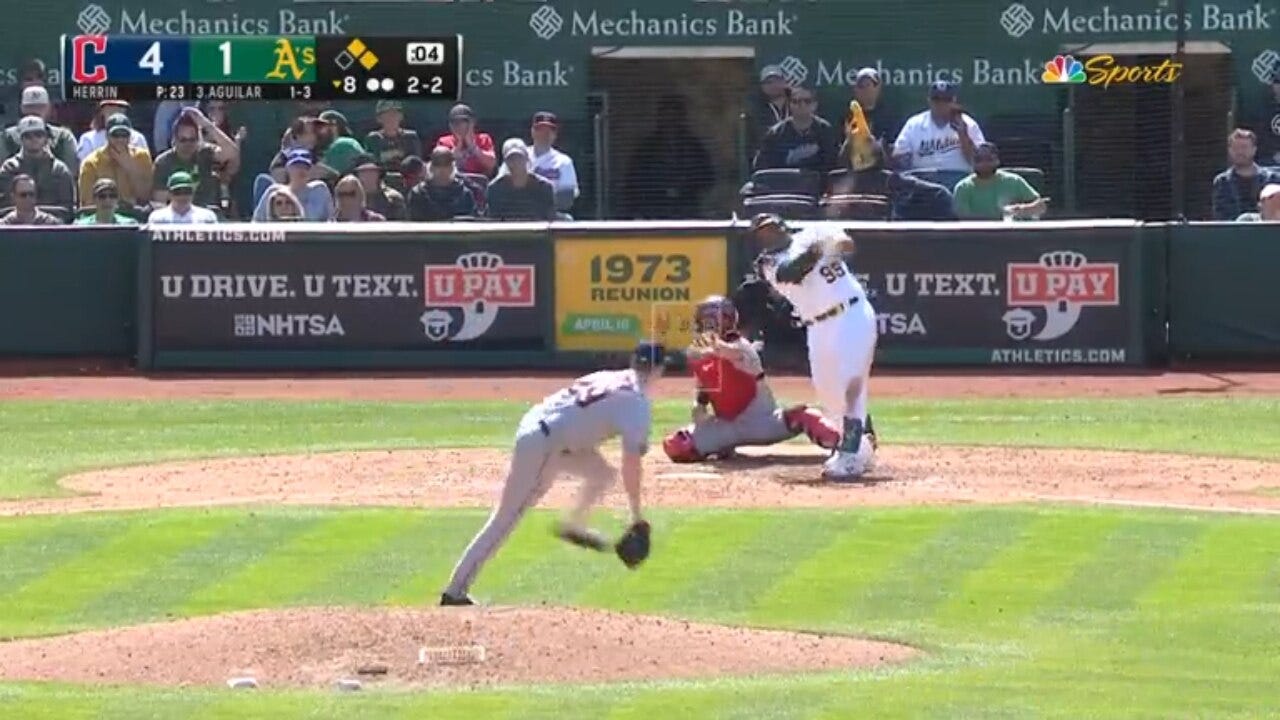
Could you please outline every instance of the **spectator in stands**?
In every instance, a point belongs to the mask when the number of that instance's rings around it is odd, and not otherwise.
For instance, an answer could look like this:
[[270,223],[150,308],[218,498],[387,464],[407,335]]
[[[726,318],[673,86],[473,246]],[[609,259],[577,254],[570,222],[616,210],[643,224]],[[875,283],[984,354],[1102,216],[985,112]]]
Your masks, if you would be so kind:
[[118,188],[114,180],[107,178],[102,178],[95,183],[93,187],[94,212],[81,216],[74,221],[74,225],[138,225],[137,221],[133,218],[118,213],[119,197]]
[[476,203],[470,190],[457,176],[453,151],[445,147],[437,147],[431,152],[428,176],[412,187],[408,199],[409,218],[414,221],[445,221],[455,217],[476,216]]
[[436,144],[450,149],[454,151],[458,172],[481,175],[488,177],[493,176],[497,164],[494,141],[490,135],[476,130],[476,117],[474,111],[466,104],[457,104],[450,110],[449,117],[450,132],[440,137]]
[[13,209],[0,220],[0,224],[9,225],[59,225],[63,222],[55,216],[40,209],[37,205],[37,186],[35,180],[30,176],[23,174],[19,174],[12,179],[12,191]]
[[384,215],[369,208],[366,203],[367,198],[365,189],[361,180],[350,174],[340,179],[335,187],[336,206],[333,220],[337,222],[379,222],[388,220]]
[[851,170],[849,174],[832,189],[832,194],[859,194],[886,197],[891,209],[890,219],[898,221],[943,221],[955,219],[953,197],[949,189],[941,185],[896,172],[887,167],[886,151],[883,145],[872,142],[870,148],[871,164],[865,168]]
[[529,147],[533,161],[532,172],[552,183],[555,193],[555,201],[556,209],[563,214],[569,212],[580,193],[575,165],[571,157],[555,147],[559,128],[557,116],[551,112],[539,111],[533,116],[531,128],[532,143]]
[[1280,182],[1280,178],[1255,162],[1258,145],[1255,133],[1239,127],[1228,136],[1228,154],[1231,166],[1217,175],[1213,182],[1213,220],[1231,221],[1243,214],[1258,212],[1258,201],[1262,188],[1273,182]]
[[79,181],[80,197],[91,197],[92,188],[98,179],[105,177],[115,180],[119,188],[121,201],[131,206],[145,205],[150,201],[154,167],[148,151],[133,144],[132,136],[136,133],[126,115],[118,113],[109,117],[106,122],[107,144],[91,153],[82,163]]
[[[195,204],[204,207],[220,206],[222,186],[214,170],[218,163],[239,160],[239,146],[196,107],[186,107],[174,121],[173,147],[161,153],[155,160],[152,200],[156,206],[164,206],[168,201],[167,181],[176,171],[183,171],[195,179]],[[202,137],[212,138],[212,142],[203,142]]]
[[366,154],[356,161],[355,174],[363,190],[365,206],[381,216],[386,220],[395,221],[404,221],[407,217],[405,197],[398,191],[388,186],[384,181],[383,167],[370,155]]
[[1039,219],[1047,209],[1047,201],[1020,175],[999,169],[998,149],[993,143],[985,142],[977,146],[974,157],[974,173],[960,181],[954,190],[955,215],[962,220],[998,220],[1006,218],[1019,219]]
[[552,183],[530,172],[531,160],[528,148],[520,138],[511,138],[503,143],[503,158],[506,171],[491,182],[488,189],[488,217],[499,220],[528,220],[549,221],[555,219],[554,188]]
[[[91,128],[78,138],[77,154],[82,164],[93,152],[106,146],[108,134],[108,120],[117,115],[127,118],[130,103],[122,100],[105,100],[99,103],[99,109],[92,122]],[[128,126],[130,128],[129,145],[144,151],[150,156],[147,140],[143,134],[133,129],[131,121]]]
[[1259,197],[1259,211],[1254,213],[1244,213],[1238,217],[1236,221],[1247,222],[1280,222],[1280,183],[1272,183],[1263,188]]
[[817,115],[817,100],[814,88],[808,85],[797,85],[790,90],[790,117],[771,128],[765,135],[753,169],[792,168],[815,171],[824,174],[836,168],[839,136],[832,124]]
[[898,121],[890,115],[889,107],[881,99],[882,83],[878,69],[871,67],[863,67],[856,73],[853,91],[854,99],[858,102],[870,127],[872,136],[877,142],[890,149],[898,132]]
[[971,173],[975,147],[986,140],[977,122],[958,105],[956,91],[951,83],[940,81],[933,84],[929,91],[929,109],[914,115],[906,121],[893,146],[893,162],[899,170],[929,169],[943,171]]
[[761,69],[759,90],[753,97],[749,107],[750,136],[748,140],[748,147],[753,156],[758,149],[765,135],[776,125],[787,119],[790,115],[789,102],[789,93],[790,89],[782,69],[776,65],[768,65]]
[[172,136],[176,123],[186,108],[199,106],[197,101],[166,100],[158,103],[156,107],[153,121],[152,140],[153,146],[157,155],[166,151],[172,147],[173,140]]
[[422,156],[422,144],[419,136],[414,130],[401,127],[404,119],[403,103],[392,100],[381,100],[376,105],[376,118],[380,128],[371,132],[365,138],[364,147],[386,171],[396,172],[404,158],[411,156]]
[[20,150],[0,164],[0,205],[15,204],[10,196],[14,178],[23,175],[32,178],[38,193],[37,201],[40,205],[63,207],[70,213],[76,209],[76,184],[71,172],[65,163],[53,156],[49,147],[49,137],[45,121],[39,116],[31,115],[21,119],[16,127],[19,136]]
[[255,213],[252,222],[269,222],[300,221],[305,220],[303,207],[296,196],[287,185],[272,185],[264,194],[260,207],[265,207],[265,212],[260,216]]
[[[21,97],[21,112],[23,117],[38,116],[45,122],[49,138],[49,150],[53,156],[64,163],[74,176],[79,170],[79,159],[77,155],[77,142],[73,133],[66,128],[52,123],[52,107],[47,89],[42,86],[33,86],[23,89]],[[0,160],[6,159],[20,152],[22,148],[21,138],[17,123],[5,129],[0,148]]]
[[320,151],[320,142],[321,128],[328,124],[318,118],[309,116],[300,116],[293,121],[282,137],[280,150],[273,159],[269,167],[270,179],[279,184],[287,184],[289,176],[286,167],[290,151],[297,149],[307,150],[312,154],[313,160],[310,179],[319,180],[328,184],[334,183],[340,177],[334,169],[321,162],[314,162],[314,158]]
[[148,219],[148,224],[214,224],[218,222],[217,216],[212,210],[195,204],[196,181],[191,174],[180,170],[172,174],[167,181],[168,204],[152,211]]
[[629,160],[625,184],[626,192],[622,194],[623,211],[635,218],[684,219],[700,217],[703,198],[716,180],[710,154],[697,134],[690,127],[687,108],[680,95],[668,94],[659,100],[651,133],[639,142]]
[[362,144],[356,139],[345,115],[335,110],[326,110],[319,115],[319,146],[321,153],[321,162],[334,170],[340,175],[350,174],[357,159],[366,152]]
[[[333,214],[333,197],[328,187],[323,181],[311,179],[311,174],[314,162],[311,152],[301,147],[288,151],[286,160],[287,182],[286,187],[300,207],[302,217],[308,221],[323,222],[330,220]],[[271,208],[269,204],[271,193],[266,193],[256,208],[253,216],[255,220],[267,220],[270,216]]]
[[[401,175],[403,186],[407,191],[411,191],[420,182],[426,177],[427,169],[427,165],[420,156],[412,155],[403,159],[399,165],[399,171]],[[450,151],[450,162],[452,165],[452,151]]]

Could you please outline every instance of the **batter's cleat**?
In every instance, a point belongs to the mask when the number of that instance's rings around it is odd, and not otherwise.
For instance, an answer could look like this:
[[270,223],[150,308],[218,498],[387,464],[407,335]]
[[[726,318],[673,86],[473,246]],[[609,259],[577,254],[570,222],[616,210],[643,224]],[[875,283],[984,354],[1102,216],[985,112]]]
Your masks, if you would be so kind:
[[473,606],[477,604],[469,595],[465,594],[458,596],[452,595],[447,592],[441,595],[440,606],[445,607],[450,607]]
[[823,465],[823,479],[833,482],[852,482],[858,480],[875,467],[875,456],[868,440],[863,438],[857,453],[838,452],[826,461]]
[[609,544],[605,538],[595,530],[561,526],[557,531],[557,536],[561,539],[581,547],[602,552],[610,548]]

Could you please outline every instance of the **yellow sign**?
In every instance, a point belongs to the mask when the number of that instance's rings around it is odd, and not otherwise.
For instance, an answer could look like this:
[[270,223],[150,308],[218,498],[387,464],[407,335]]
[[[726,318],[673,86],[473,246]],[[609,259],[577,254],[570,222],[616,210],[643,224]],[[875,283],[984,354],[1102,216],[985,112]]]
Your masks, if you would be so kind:
[[630,350],[639,339],[648,338],[680,350],[691,342],[694,306],[709,294],[726,294],[727,268],[727,248],[724,236],[667,238],[639,237],[557,239],[555,245],[555,295],[556,341],[558,349],[574,351],[601,351]]

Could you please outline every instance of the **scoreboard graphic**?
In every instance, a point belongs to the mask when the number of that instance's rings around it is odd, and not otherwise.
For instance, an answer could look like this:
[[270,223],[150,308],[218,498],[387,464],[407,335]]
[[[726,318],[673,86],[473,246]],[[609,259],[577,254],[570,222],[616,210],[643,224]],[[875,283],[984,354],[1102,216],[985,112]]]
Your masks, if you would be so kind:
[[462,36],[395,38],[368,36],[139,36],[83,35],[62,37],[63,93],[66,100],[242,100],[457,99],[461,88]]

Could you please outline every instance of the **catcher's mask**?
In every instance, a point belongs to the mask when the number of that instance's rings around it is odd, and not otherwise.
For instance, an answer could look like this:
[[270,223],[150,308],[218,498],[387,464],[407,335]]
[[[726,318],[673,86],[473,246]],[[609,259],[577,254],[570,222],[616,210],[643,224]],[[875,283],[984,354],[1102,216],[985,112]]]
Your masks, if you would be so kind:
[[714,332],[722,337],[737,330],[739,318],[737,309],[731,300],[723,296],[713,295],[699,303],[695,310],[694,324],[696,334]]

